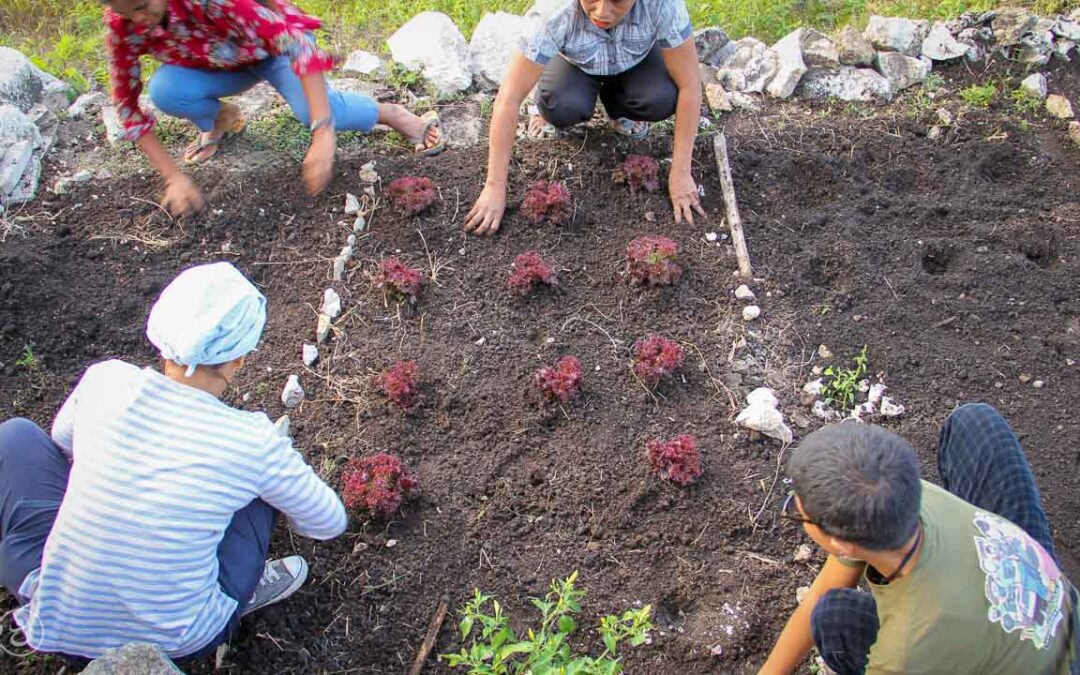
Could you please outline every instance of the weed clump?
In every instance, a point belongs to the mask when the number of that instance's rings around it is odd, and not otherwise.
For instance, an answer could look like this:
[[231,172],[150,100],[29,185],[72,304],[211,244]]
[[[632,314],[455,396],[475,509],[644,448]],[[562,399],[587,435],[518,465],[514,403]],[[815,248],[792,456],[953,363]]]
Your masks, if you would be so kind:
[[537,386],[548,402],[565,403],[575,398],[580,394],[583,377],[580,361],[576,357],[567,355],[558,360],[554,366],[545,366],[537,370],[534,375],[534,381]]
[[391,256],[382,260],[379,265],[379,272],[371,278],[376,289],[388,292],[402,298],[407,298],[412,302],[416,301],[422,288],[423,282],[423,277],[421,272],[404,264],[395,257]]
[[640,285],[672,285],[681,277],[682,269],[675,261],[679,250],[678,244],[669,238],[658,235],[646,235],[634,239],[629,244],[626,251],[628,266],[627,274],[630,282]]
[[553,286],[557,285],[557,276],[553,269],[543,261],[535,251],[527,251],[515,257],[508,283],[509,288],[515,293],[522,296],[526,295],[534,289],[537,285],[542,284]]
[[664,377],[669,375],[676,369],[682,365],[684,358],[684,351],[681,345],[667,338],[653,334],[637,341],[633,348],[633,371],[642,382],[651,387],[655,386]]
[[829,366],[824,371],[825,380],[821,392],[827,405],[834,405],[845,411],[849,410],[855,406],[860,381],[866,373],[868,361],[867,347],[863,346],[859,354],[853,358],[855,368],[845,368]]
[[532,222],[538,224],[545,222],[557,225],[565,224],[569,219],[571,213],[572,199],[569,191],[564,183],[560,181],[548,181],[540,180],[535,182],[529,187],[521,206],[521,212]]
[[398,362],[381,373],[376,380],[380,389],[387,397],[391,401],[404,411],[415,407],[419,399],[419,370],[416,362],[411,360]]
[[390,183],[385,192],[397,209],[406,215],[415,215],[429,208],[438,198],[437,192],[432,181],[426,177],[406,176],[395,179]]
[[368,513],[375,518],[387,518],[399,509],[404,498],[408,497],[418,486],[418,481],[411,475],[398,457],[384,453],[380,453],[369,457],[351,460],[344,469],[342,476],[344,505],[349,509]]
[[700,461],[696,446],[696,439],[693,435],[683,434],[670,441],[664,441],[657,439],[648,441],[646,445],[646,452],[647,458],[652,468],[662,479],[684,486],[695,482],[702,472]]
[[659,164],[654,158],[644,155],[632,154],[627,156],[620,168],[616,172],[616,181],[625,182],[632,192],[638,192],[644,190],[648,192],[655,192],[660,189],[659,172]]

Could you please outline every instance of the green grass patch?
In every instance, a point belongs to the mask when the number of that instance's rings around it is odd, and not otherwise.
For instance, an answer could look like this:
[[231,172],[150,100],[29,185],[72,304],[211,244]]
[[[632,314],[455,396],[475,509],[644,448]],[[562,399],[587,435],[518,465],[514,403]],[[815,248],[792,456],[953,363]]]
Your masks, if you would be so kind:
[[1033,95],[1023,88],[1016,88],[1009,95],[1013,109],[1020,114],[1034,114],[1040,111],[1043,106],[1043,101],[1037,96]]
[[997,88],[993,83],[987,83],[983,85],[971,85],[961,90],[959,94],[962,100],[970,106],[978,108],[988,108],[994,101],[998,93]]

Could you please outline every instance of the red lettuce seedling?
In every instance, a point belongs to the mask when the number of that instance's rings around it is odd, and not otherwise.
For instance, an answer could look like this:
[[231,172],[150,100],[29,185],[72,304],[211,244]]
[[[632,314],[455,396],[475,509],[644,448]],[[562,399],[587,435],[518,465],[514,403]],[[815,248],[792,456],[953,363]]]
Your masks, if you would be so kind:
[[417,363],[411,360],[399,362],[382,372],[378,379],[378,386],[388,398],[402,409],[407,410],[412,408],[417,404],[419,396],[419,373]]
[[702,473],[699,456],[696,447],[696,437],[684,433],[671,441],[663,441],[656,439],[648,441],[646,445],[647,458],[654,471],[659,474],[660,478],[682,485],[687,485],[694,482]]
[[633,350],[633,371],[647,386],[654,386],[664,377],[670,374],[682,364],[684,357],[684,350],[678,343],[658,335],[653,334],[638,340],[635,344]]
[[421,290],[423,282],[423,277],[420,271],[409,267],[395,257],[389,257],[382,260],[379,265],[379,271],[372,279],[374,284],[377,289],[388,291],[400,296],[409,298],[411,302],[415,302]]
[[397,209],[407,215],[415,215],[430,207],[437,199],[437,192],[432,181],[428,177],[405,176],[393,180],[386,189],[385,193],[392,201]]
[[672,285],[681,277],[682,269],[675,261],[679,248],[677,243],[670,239],[659,235],[646,235],[633,239],[627,247],[628,271],[629,278],[634,283],[645,285]]
[[534,381],[547,400],[551,402],[565,403],[579,396],[583,376],[579,360],[573,356],[564,356],[556,362],[555,366],[546,366],[537,370],[534,375]]
[[403,498],[408,497],[418,485],[418,481],[412,477],[399,458],[385,453],[380,453],[373,456],[360,459],[353,459],[346,466],[342,475],[344,505],[350,509],[369,512],[374,518],[387,518],[400,508]]
[[528,190],[521,206],[521,211],[528,219],[537,224],[547,222],[557,225],[566,223],[570,216],[572,201],[569,191],[564,183],[560,181],[548,181],[540,180],[533,183]]
[[510,289],[518,295],[527,295],[538,283],[553,286],[557,284],[557,276],[553,269],[543,261],[535,251],[526,251],[516,257],[512,265],[512,269],[508,283]]
[[643,190],[650,192],[655,192],[660,188],[659,175],[659,164],[653,157],[642,155],[632,154],[627,156],[620,169],[617,177],[627,184],[632,192],[637,192]]

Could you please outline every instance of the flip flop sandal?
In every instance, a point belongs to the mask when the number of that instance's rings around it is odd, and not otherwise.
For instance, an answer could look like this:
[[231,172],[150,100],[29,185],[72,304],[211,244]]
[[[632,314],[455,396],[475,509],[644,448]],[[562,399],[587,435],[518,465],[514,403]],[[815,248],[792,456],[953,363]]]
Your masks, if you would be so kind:
[[[421,143],[425,145],[424,149],[415,151],[416,154],[422,157],[431,157],[442,153],[446,148],[448,139],[448,135],[442,125],[440,116],[437,111],[431,110],[420,117],[425,123],[424,127],[420,136]],[[434,128],[438,129],[440,133],[440,138],[439,142],[431,146],[427,146],[427,140],[428,132]]]
[[[185,163],[191,165],[203,164],[213,158],[222,144],[228,139],[243,132],[246,127],[246,119],[241,115],[228,130],[224,132],[221,137],[204,141],[201,134],[196,140],[186,148],[184,156]],[[214,150],[200,159],[195,159],[208,149]]]
[[562,138],[568,134],[549,123],[545,122],[538,133],[532,134],[529,127],[530,123],[526,121],[526,129],[525,136],[528,140],[541,141],[552,140]]
[[645,139],[649,134],[651,129],[651,123],[642,121],[635,121],[624,118],[619,118],[611,120],[612,129],[618,134],[626,137],[634,141]]

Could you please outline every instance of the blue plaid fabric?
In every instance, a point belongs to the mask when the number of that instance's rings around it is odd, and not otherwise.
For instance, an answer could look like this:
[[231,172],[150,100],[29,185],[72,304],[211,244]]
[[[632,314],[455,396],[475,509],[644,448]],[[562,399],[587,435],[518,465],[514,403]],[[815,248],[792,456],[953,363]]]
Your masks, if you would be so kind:
[[538,65],[544,65],[560,54],[569,62],[588,74],[598,76],[613,76],[628,70],[642,61],[657,44],[662,50],[678,47],[692,36],[692,27],[685,0],[637,0],[620,23],[607,30],[599,28],[589,20],[578,0],[569,0],[544,19],[526,44],[524,55]]
[[[950,492],[980,509],[998,514],[1021,527],[1049,553],[1055,555],[1048,521],[1042,508],[1040,495],[1025,455],[1015,434],[1005,419],[991,406],[984,404],[968,404],[960,407],[947,418],[940,435],[938,449],[938,466],[943,486]],[[812,638],[826,664],[839,675],[861,675],[865,670],[870,649],[876,640],[879,626],[875,600],[869,592],[843,589],[830,591],[818,601],[811,618]],[[1080,675],[1080,659],[1071,664],[1074,675]]]

